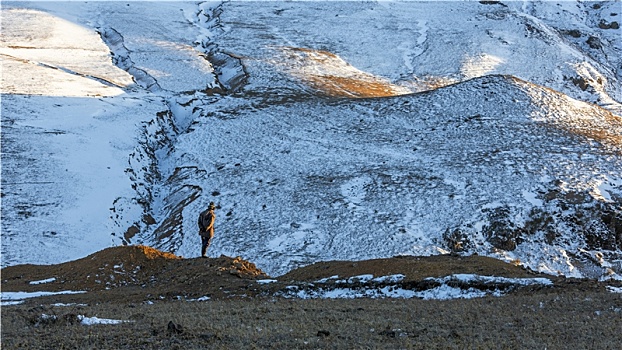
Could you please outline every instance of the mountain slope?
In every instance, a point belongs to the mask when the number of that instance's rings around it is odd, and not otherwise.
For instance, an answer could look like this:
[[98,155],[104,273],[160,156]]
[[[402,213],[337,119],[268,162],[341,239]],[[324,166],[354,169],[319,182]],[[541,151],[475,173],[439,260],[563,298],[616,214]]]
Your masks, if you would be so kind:
[[[433,254],[450,251],[482,254],[520,262],[539,271],[596,277],[620,272],[620,172],[620,37],[618,2],[564,2],[295,2],[115,3],[3,3],[3,26],[11,25],[2,40],[3,75],[2,128],[2,264],[59,262],[120,243],[144,243],[189,257],[197,254],[196,214],[212,200],[219,204],[217,235],[209,254],[244,256],[272,275],[321,260],[378,258],[402,254]],[[76,33],[88,44],[69,39]]]
[[[621,119],[596,106],[581,103],[553,91],[507,76],[486,76],[431,92],[390,98],[362,100],[310,100],[280,105],[253,104],[226,117],[226,110],[200,118],[192,133],[179,138],[173,157],[189,160],[207,173],[193,180],[219,205],[220,220],[214,250],[228,253],[243,250],[270,273],[279,273],[303,263],[334,258],[347,260],[406,254],[431,254],[454,249],[519,259],[531,267],[576,275],[567,251],[578,255],[581,249],[619,251],[620,226],[607,226],[619,218]],[[181,254],[192,255],[199,238],[192,235],[172,240]],[[184,209],[184,232],[192,232],[200,205],[192,204]],[[571,208],[560,209],[568,204],[565,197],[572,197]]]

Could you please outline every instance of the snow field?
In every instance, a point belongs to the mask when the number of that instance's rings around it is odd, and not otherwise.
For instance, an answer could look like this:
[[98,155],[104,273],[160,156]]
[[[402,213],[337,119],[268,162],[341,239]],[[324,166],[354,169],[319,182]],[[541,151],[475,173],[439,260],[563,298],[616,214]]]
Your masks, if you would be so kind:
[[[620,30],[599,28],[599,23],[620,20],[614,1],[596,9],[588,2],[533,2],[490,5],[466,2],[367,2],[269,2],[259,6],[246,2],[20,3],[3,3],[3,18],[6,28],[0,47],[3,58],[3,153],[2,266],[19,263],[55,263],[81,257],[110,245],[125,242],[148,244],[189,257],[197,255],[196,214],[211,200],[220,204],[218,232],[209,254],[241,255],[273,275],[320,260],[377,258],[405,254],[426,255],[448,252],[447,235],[456,231],[469,238],[465,250],[521,262],[526,266],[549,273],[582,276],[575,263],[587,241],[563,221],[591,205],[613,206],[620,197],[619,116],[594,107],[591,102],[620,114]],[[552,243],[541,229],[511,251],[492,246],[487,235],[499,215],[519,229],[524,228],[538,210],[554,214],[559,235]],[[317,88],[325,95],[369,92],[403,96],[362,100],[318,98]],[[592,201],[563,210],[554,195],[582,198],[586,190]],[[421,95],[404,94],[458,82],[464,83]],[[607,268],[616,267],[616,251],[603,257]],[[601,42],[600,49],[586,43],[592,36]],[[499,76],[507,73],[526,81]],[[218,65],[215,58],[229,58]]]

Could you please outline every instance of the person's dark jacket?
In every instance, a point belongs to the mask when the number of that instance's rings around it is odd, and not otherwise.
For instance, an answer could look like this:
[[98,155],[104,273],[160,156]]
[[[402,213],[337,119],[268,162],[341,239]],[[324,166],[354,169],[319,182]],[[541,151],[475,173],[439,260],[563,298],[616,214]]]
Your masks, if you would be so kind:
[[207,209],[200,214],[198,222],[199,228],[199,234],[202,236],[206,236],[213,237],[214,233],[214,223],[216,218],[215,214],[213,210]]

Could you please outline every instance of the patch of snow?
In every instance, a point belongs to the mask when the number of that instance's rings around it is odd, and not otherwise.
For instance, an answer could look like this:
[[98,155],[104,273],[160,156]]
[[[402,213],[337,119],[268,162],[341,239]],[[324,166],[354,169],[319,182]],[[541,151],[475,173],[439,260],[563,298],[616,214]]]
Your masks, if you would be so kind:
[[117,96],[124,93],[123,88],[133,84],[131,77],[125,72],[112,64],[109,55],[109,49],[101,40],[95,31],[49,13],[35,9],[3,8],[3,23],[6,27],[3,31],[3,41],[13,45],[1,45],[0,52],[3,57],[3,82],[1,90],[3,94],[18,94],[69,97],[86,97]]
[[88,306],[88,304],[76,303],[53,303],[55,304],[51,304],[51,306],[61,307],[78,306]]
[[70,294],[76,294],[87,293],[84,291],[70,291],[50,292],[41,291],[37,292],[0,292],[0,299],[3,306],[5,302],[9,303],[14,302],[19,302],[23,301],[23,299],[39,297],[55,295]]
[[291,293],[283,295],[285,297],[294,297],[302,299],[338,299],[375,298],[412,298],[416,294],[412,291],[401,288],[395,288],[387,286],[379,289],[359,289],[345,288],[323,289],[315,290],[313,291],[301,290]]
[[619,274],[612,270],[613,269],[608,269],[606,273],[598,279],[600,280],[598,281],[622,281],[622,274]]
[[402,281],[405,277],[405,275],[401,274],[393,274],[395,275],[390,275],[377,277],[372,279],[371,281],[377,283],[396,283]]
[[622,287],[608,286],[607,285],[607,290],[608,290],[612,293],[622,293]]
[[467,299],[483,297],[489,295],[498,296],[502,296],[498,291],[484,291],[473,288],[465,289],[467,290],[449,286],[443,283],[443,285],[427,290],[413,293],[415,297],[421,298],[425,300],[438,300],[461,299]]
[[536,197],[538,196],[534,193],[526,190],[523,190],[522,193],[523,197],[531,204],[536,207],[542,207],[543,203],[544,202]]
[[461,74],[468,79],[485,75],[493,73],[498,67],[506,62],[504,58],[498,57],[487,53],[484,53],[465,57],[461,70]]
[[29,282],[30,285],[35,285],[49,283],[56,281],[56,278],[52,277],[53,278],[43,279],[45,280],[33,281]]
[[371,183],[371,179],[366,176],[361,176],[350,179],[341,185],[341,193],[345,200],[348,204],[350,208],[355,208],[359,206],[364,199],[366,195],[366,187]]
[[594,197],[602,200],[606,202],[614,202],[611,193],[615,193],[616,190],[620,190],[622,187],[622,178],[617,178],[606,176],[603,179],[595,181],[595,184],[592,188],[591,192],[594,196]]
[[[398,284],[406,276],[399,274],[375,278],[371,275],[363,275],[341,280],[335,280],[336,283],[352,283],[356,281],[379,283],[396,283],[380,288],[372,284],[354,288],[341,287],[333,288],[320,287],[316,289],[302,288],[298,286],[287,286],[285,291],[276,294],[288,298],[315,299],[344,299],[367,298],[415,298],[441,300],[474,298],[488,296],[501,296],[505,293],[500,289],[481,290],[473,287],[461,288],[450,286],[451,282],[460,282],[466,285],[473,283],[493,285],[497,284],[517,286],[538,285],[553,285],[552,281],[547,278],[511,278],[492,276],[484,276],[473,274],[457,274],[439,278],[427,278],[426,280],[435,281],[441,285],[422,291],[404,289]],[[338,276],[334,276],[327,279],[317,280],[323,283]]]
[[78,315],[78,319],[79,319],[81,324],[89,326],[94,325],[110,325],[126,323],[130,322],[132,321],[122,320],[109,319],[94,317],[87,317],[83,315]]
[[268,284],[278,282],[277,280],[273,279],[259,279],[261,280],[256,280],[257,283],[262,284]]
[[347,279],[337,280],[334,282],[339,283],[346,283],[350,284],[355,283],[365,283],[373,279],[373,275],[371,274],[362,274],[364,275],[353,276]]
[[320,280],[315,281],[315,283],[326,283],[331,280],[338,279],[339,277],[338,275],[334,275],[329,277],[328,277],[320,279]]
[[376,299],[377,298],[403,298],[401,299],[416,298],[442,300],[461,298],[463,299],[468,298],[483,297],[488,295],[497,296],[502,296],[501,292],[497,291],[483,291],[473,288],[465,290],[453,287],[443,284],[443,285],[424,291],[415,291],[393,286],[387,286],[380,288],[362,288],[358,289],[348,288],[341,288],[310,290],[300,290],[283,294],[284,297],[293,297],[303,299],[345,299],[368,298]]
[[494,276],[484,276],[473,274],[454,274],[441,278],[428,278],[425,280],[433,280],[445,284],[450,281],[457,281],[465,283],[472,283],[476,282],[478,283],[493,284],[497,283],[504,284],[509,284],[525,286],[528,285],[552,285],[553,283],[550,279],[546,278],[510,278]]
[[42,320],[56,320],[59,318],[55,315],[42,314],[40,318]]

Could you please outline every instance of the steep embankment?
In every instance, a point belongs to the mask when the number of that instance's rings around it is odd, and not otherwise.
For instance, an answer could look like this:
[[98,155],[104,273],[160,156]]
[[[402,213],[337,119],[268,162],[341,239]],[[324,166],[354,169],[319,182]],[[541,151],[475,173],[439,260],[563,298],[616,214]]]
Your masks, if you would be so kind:
[[[171,156],[176,146],[178,138],[193,131],[194,120],[209,111],[209,105],[226,95],[236,92],[244,86],[247,76],[240,59],[224,52],[213,39],[221,29],[218,24],[222,5],[203,3],[185,12],[186,24],[196,36],[192,43],[193,47],[187,46],[186,50],[196,57],[200,57],[209,69],[204,86],[184,84],[177,88],[175,84],[169,84],[172,88],[162,89],[154,79],[144,81],[141,86],[162,96],[168,109],[161,111],[142,126],[139,144],[129,156],[129,166],[127,173],[136,191],[136,198],[120,198],[115,202],[114,217],[116,225],[123,231],[123,243],[148,241],[158,248],[176,252],[184,239],[185,233],[182,229],[183,209],[201,195],[202,189],[194,180],[206,176],[206,171],[193,165],[186,165]],[[113,28],[103,27],[97,29],[111,50],[115,64],[133,74],[139,84],[145,76],[131,57],[143,58],[135,53],[136,49],[128,50],[123,36]],[[122,213],[133,202],[140,203],[143,211],[140,220],[128,221],[128,217]],[[141,24],[134,24],[129,28],[121,26],[125,32],[134,34],[138,27],[142,31],[154,25],[148,18]],[[107,21],[108,25],[118,24],[128,17],[120,16],[112,21]],[[140,47],[135,40],[128,43]],[[188,71],[177,78],[188,76]],[[134,16],[133,11],[125,16]]]

